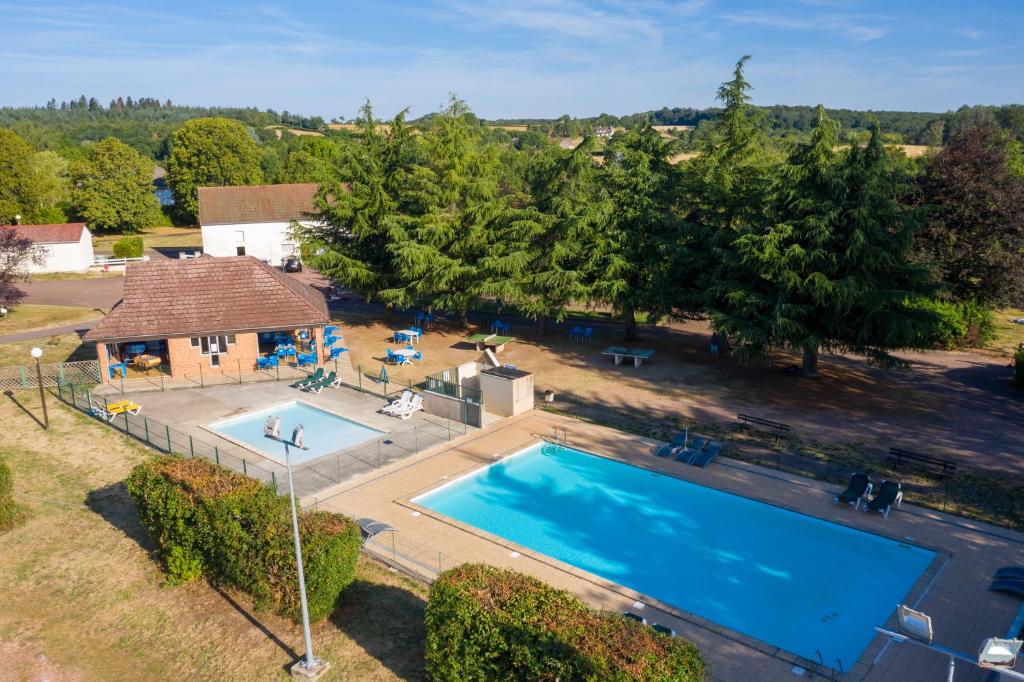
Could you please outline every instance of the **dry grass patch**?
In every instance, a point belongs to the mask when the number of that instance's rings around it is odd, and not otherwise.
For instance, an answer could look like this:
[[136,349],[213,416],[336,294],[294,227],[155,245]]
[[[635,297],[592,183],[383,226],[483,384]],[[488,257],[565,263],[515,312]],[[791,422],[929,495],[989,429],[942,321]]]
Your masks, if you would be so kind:
[[[203,244],[200,227],[185,227],[161,226],[146,228],[137,234],[143,238],[144,248],[190,248],[201,249]],[[113,249],[113,243],[125,236],[121,234],[95,235],[93,241],[95,248],[104,250]]]
[[103,311],[90,308],[50,305],[20,304],[10,309],[7,315],[0,319],[0,335],[5,335],[71,324],[86,320],[96,319],[103,316]]
[[[45,433],[10,397],[0,402],[0,419],[7,427],[0,434],[0,452],[14,471],[15,498],[25,511],[25,521],[0,537],[0,580],[5,603],[0,612],[0,668],[17,679],[38,677],[41,669],[49,680],[289,679],[284,667],[303,651],[301,626],[270,614],[256,613],[244,597],[221,593],[202,581],[180,587],[166,587],[163,574],[149,553],[152,546],[138,522],[135,509],[121,482],[134,464],[157,455],[103,425],[53,401],[50,406],[51,430]],[[333,618],[313,627],[317,654],[335,663],[329,680],[423,679],[423,613],[425,587],[362,557],[356,580]],[[17,393],[13,398],[35,413],[39,410],[30,393]]]
[[27,366],[33,362],[30,353],[32,348],[39,347],[43,350],[42,363],[55,363],[97,359],[95,344],[85,344],[77,333],[69,333],[42,338],[38,338],[0,344],[0,366],[7,365]]

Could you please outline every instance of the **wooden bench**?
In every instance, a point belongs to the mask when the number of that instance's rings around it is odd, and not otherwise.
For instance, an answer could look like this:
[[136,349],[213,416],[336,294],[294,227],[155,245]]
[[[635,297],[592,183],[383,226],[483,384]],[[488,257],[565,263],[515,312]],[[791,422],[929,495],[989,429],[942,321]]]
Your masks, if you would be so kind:
[[760,430],[774,433],[781,436],[789,435],[791,431],[791,427],[787,424],[771,420],[745,414],[737,414],[737,420],[745,426]]
[[897,469],[904,463],[943,477],[950,477],[956,473],[957,463],[952,461],[932,456],[915,453],[900,448],[890,447],[887,461]]

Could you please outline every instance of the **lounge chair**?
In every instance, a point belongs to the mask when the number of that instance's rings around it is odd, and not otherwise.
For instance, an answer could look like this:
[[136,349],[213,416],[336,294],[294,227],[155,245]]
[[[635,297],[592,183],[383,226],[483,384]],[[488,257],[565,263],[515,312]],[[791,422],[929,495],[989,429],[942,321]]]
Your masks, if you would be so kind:
[[337,388],[340,384],[340,380],[336,373],[333,369],[324,378],[319,381],[308,384],[301,389],[318,395],[324,388],[329,387]]
[[858,472],[853,475],[846,489],[833,499],[835,504],[843,503],[853,505],[855,509],[859,509],[860,504],[865,497],[871,494],[873,486],[869,478],[866,474]]
[[999,569],[995,574],[993,579],[996,580],[1006,578],[1024,581],[1024,567],[1004,567]]
[[865,504],[865,511],[874,511],[882,513],[887,518],[893,506],[900,507],[903,495],[901,486],[898,482],[886,480],[882,482],[878,492],[872,499]]
[[670,637],[675,637],[676,635],[674,630],[666,626],[660,624],[654,623],[651,627],[655,631]]
[[623,613],[624,617],[638,622],[643,625],[647,624],[646,618],[642,616],[629,611]]
[[293,387],[302,388],[319,381],[324,377],[324,370],[322,367],[318,367],[313,374],[298,380],[292,384]]
[[424,398],[418,394],[414,394],[408,406],[391,412],[390,414],[403,420],[409,419],[415,412],[423,409],[422,403]]
[[685,448],[680,448],[675,457],[675,461],[689,463],[702,452],[709,440],[703,437],[695,436],[690,443],[689,447]]
[[139,414],[142,408],[139,404],[129,400],[124,400],[107,404],[106,411],[115,416],[124,413],[135,415]]
[[659,457],[666,457],[672,454],[685,444],[689,434],[683,433],[676,433],[669,442],[661,446],[656,450],[655,455]]
[[723,444],[718,441],[710,441],[703,450],[696,455],[687,463],[702,468],[706,467],[719,453]]
[[989,588],[990,591],[1003,592],[1024,598],[1024,581],[1006,578],[993,581]]
[[384,407],[380,410],[381,413],[391,415],[394,411],[406,408],[410,404],[414,394],[412,390],[406,389],[399,398],[393,401],[388,405]]

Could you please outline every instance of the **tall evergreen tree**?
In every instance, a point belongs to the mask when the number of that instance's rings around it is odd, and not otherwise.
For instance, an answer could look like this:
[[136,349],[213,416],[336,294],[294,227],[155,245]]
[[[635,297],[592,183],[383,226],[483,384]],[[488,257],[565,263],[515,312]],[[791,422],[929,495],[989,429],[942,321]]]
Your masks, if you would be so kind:
[[803,373],[809,377],[818,375],[818,357],[821,350],[858,352],[882,363],[892,362],[891,350],[912,347],[928,338],[929,314],[913,306],[914,301],[935,292],[928,271],[910,262],[910,245],[917,222],[916,212],[897,203],[906,181],[886,154],[877,125],[866,147],[856,146],[843,156],[837,156],[838,128],[819,107],[817,122],[809,140],[795,146],[781,174],[774,220],[763,228],[746,230],[718,254],[724,259],[712,288],[712,316],[715,326],[741,343],[740,353],[762,355],[775,346],[795,348],[803,353]]

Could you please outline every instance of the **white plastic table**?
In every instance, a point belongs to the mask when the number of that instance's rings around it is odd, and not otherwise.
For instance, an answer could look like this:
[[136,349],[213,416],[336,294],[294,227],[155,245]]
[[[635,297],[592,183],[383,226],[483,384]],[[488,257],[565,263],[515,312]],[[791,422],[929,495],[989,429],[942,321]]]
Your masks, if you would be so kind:
[[414,330],[408,329],[404,329],[394,332],[395,336],[400,335],[404,335],[411,340],[412,344],[418,342],[420,338],[420,333]]
[[403,358],[403,364],[407,361],[411,361],[413,357],[417,352],[417,351],[410,349],[406,349],[405,348],[392,351],[393,355]]

